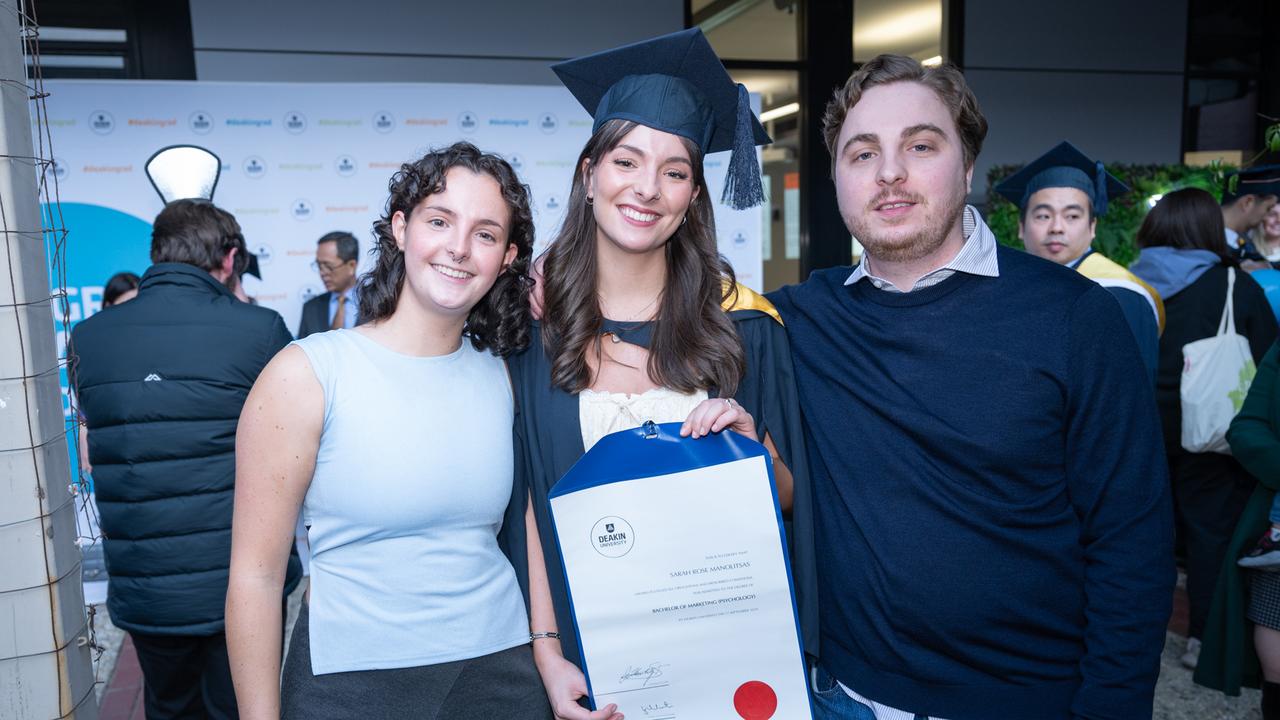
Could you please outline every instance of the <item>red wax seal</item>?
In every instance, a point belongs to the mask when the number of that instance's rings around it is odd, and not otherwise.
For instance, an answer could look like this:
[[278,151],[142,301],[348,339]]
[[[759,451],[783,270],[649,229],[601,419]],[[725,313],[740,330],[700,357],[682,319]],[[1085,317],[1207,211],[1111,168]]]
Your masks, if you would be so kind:
[[734,707],[739,716],[746,720],[767,720],[773,717],[777,709],[778,700],[775,691],[766,683],[759,681],[749,681],[739,686],[734,694]]

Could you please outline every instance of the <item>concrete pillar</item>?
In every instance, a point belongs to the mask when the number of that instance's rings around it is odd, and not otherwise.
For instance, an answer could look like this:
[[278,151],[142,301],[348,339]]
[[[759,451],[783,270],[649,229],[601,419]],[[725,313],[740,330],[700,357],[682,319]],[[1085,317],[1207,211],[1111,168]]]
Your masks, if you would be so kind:
[[43,720],[72,717],[92,719],[98,717],[81,581],[80,564],[64,417],[62,409],[45,239],[41,221],[39,179],[43,167],[33,158],[32,119],[36,109],[30,97],[23,56],[25,30],[14,2],[0,2],[0,718]]

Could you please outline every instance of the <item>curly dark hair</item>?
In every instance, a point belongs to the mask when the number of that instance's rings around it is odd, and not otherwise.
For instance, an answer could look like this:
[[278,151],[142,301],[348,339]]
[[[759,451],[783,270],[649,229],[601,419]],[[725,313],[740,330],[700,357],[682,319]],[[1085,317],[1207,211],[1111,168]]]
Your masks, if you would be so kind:
[[[715,387],[724,398],[734,395],[746,368],[741,339],[721,303],[736,294],[735,276],[730,264],[718,252],[713,211],[703,171],[702,154],[696,143],[682,138],[690,157],[698,195],[688,208],[687,219],[666,242],[667,276],[655,320],[647,370],[654,383],[686,393]],[[543,346],[551,362],[552,383],[571,394],[590,387],[591,372],[586,353],[599,350],[598,340],[603,320],[597,293],[596,224],[592,206],[586,202],[584,164],[597,165],[638,123],[617,118],[604,123],[585,145],[576,166],[562,229],[546,254]]]
[[469,312],[463,331],[477,350],[487,350],[499,357],[506,357],[525,348],[529,344],[531,320],[528,295],[533,283],[528,274],[534,239],[534,227],[528,189],[504,159],[484,152],[468,142],[459,142],[443,149],[433,150],[414,162],[403,164],[389,182],[389,196],[383,215],[373,226],[374,246],[369,253],[375,256],[375,266],[360,278],[357,289],[361,323],[387,319],[395,311],[403,289],[405,277],[405,260],[392,232],[391,218],[400,211],[407,219],[425,198],[444,190],[448,171],[456,167],[492,177],[498,184],[512,216],[508,242],[518,247],[516,258],[498,277],[493,286]]

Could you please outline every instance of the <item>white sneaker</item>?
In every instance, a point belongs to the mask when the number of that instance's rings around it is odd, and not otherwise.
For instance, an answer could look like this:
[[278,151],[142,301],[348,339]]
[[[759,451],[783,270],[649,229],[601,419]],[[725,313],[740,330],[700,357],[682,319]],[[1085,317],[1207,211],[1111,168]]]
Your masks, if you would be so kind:
[[1197,638],[1188,638],[1186,646],[1186,650],[1180,659],[1181,664],[1187,668],[1193,670],[1197,667],[1199,655],[1201,650],[1201,641]]

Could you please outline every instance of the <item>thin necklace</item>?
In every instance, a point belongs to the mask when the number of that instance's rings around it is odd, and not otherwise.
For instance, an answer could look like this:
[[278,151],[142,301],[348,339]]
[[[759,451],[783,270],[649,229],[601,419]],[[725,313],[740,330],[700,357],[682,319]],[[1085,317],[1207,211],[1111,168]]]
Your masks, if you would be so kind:
[[[663,294],[661,289],[646,305],[626,319],[613,319],[617,324],[640,324],[648,320],[639,320],[648,310],[654,306],[657,301]],[[607,331],[602,334],[609,336],[611,340],[615,344],[623,342],[619,332]],[[597,295],[602,306],[606,304],[603,297]],[[632,328],[623,328],[624,331]]]
[[[606,350],[604,346],[600,346],[599,348],[601,356],[607,361],[630,369],[639,371],[641,369],[638,366],[629,364],[618,359],[613,356]],[[607,333],[614,337],[613,342],[616,343],[621,342],[611,333]]]

